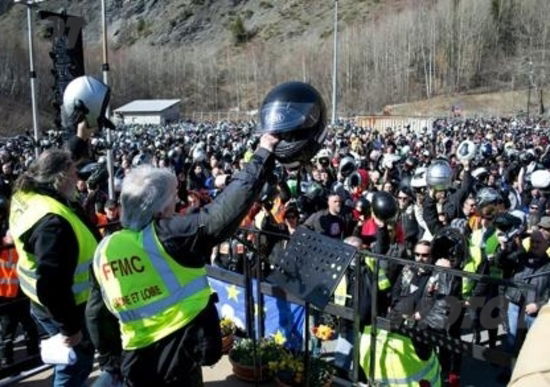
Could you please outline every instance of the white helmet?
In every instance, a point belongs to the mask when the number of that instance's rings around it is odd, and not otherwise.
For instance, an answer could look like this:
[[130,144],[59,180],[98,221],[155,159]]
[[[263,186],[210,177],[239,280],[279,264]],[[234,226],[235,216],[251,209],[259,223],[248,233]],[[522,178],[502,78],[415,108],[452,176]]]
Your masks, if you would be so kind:
[[317,153],[316,158],[316,159],[325,158],[331,159],[331,153],[329,149],[325,148],[323,148]]
[[464,140],[466,141],[461,142],[458,147],[456,153],[457,156],[459,160],[471,160],[475,157],[477,148],[476,147],[475,143],[469,140]]
[[473,177],[477,179],[484,179],[488,174],[488,170],[484,167],[479,167],[474,170],[473,170],[471,174],[472,176]]
[[411,187],[414,188],[422,188],[426,187],[427,184],[426,179],[426,173],[427,169],[424,167],[418,167],[415,171],[413,176],[411,180]]
[[63,109],[64,117],[68,124],[75,124],[79,115],[84,117],[89,127],[96,127],[100,128],[107,127],[114,130],[114,125],[105,115],[106,110],[110,97],[110,88],[106,85],[98,80],[90,76],[82,76],[75,79],[68,84],[64,92],[63,99]]
[[546,189],[550,188],[550,171],[543,169],[545,170],[538,170],[531,173],[531,182],[533,186],[534,187],[540,189]]
[[435,160],[428,168],[426,174],[426,181],[428,186],[435,189],[440,190],[446,190],[451,187],[452,182],[453,172],[448,162],[443,160]]

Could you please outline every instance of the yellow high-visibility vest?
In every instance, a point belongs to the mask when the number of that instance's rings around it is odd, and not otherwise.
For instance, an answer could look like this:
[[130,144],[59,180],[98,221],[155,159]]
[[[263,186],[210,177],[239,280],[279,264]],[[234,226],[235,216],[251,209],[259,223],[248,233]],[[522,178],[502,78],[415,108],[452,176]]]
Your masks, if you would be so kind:
[[96,251],[93,264],[94,273],[101,288],[103,298],[107,308],[119,319],[123,349],[128,350],[142,348],[160,340],[188,324],[206,307],[212,292],[208,282],[205,268],[191,268],[182,266],[167,253],[157,237],[153,222],[141,231],[121,230],[104,239]]
[[47,214],[55,214],[65,219],[71,226],[75,234],[79,248],[77,265],[74,273],[72,289],[76,305],[82,304],[87,301],[90,289],[89,276],[89,270],[97,242],[96,238],[88,228],[71,209],[53,198],[48,196],[30,192],[17,192],[12,196],[9,221],[9,225],[19,257],[17,268],[21,289],[34,302],[42,305],[36,292],[37,270],[38,261],[34,255],[25,250],[25,246],[21,240],[21,236],[30,229]]
[[[391,288],[391,283],[388,277],[387,276],[386,270],[381,267],[379,267],[379,271],[378,282],[377,282],[379,290],[383,291],[387,290]],[[375,267],[375,259],[367,256],[365,260],[366,265],[370,268],[371,271],[374,275]]]
[[[413,344],[410,338],[396,333],[378,329],[376,337],[375,376],[375,382],[383,386],[397,386],[418,387],[421,380],[429,382],[431,386],[437,387],[441,387],[441,368],[437,357],[433,351],[429,359],[425,360],[420,359],[417,354]],[[369,375],[370,357],[371,326],[366,326],[361,336],[360,345],[360,364],[364,371],[365,375]]]
[[[471,273],[476,273],[482,262],[483,254],[482,247],[484,230],[478,229],[472,233],[469,245],[469,257],[462,270]],[[485,241],[484,252],[487,256],[495,255],[499,243],[495,232]],[[474,288],[476,281],[467,278],[463,278],[462,287],[462,294],[464,298],[469,297]],[[490,275],[495,278],[502,278],[502,270],[493,263],[490,268]]]

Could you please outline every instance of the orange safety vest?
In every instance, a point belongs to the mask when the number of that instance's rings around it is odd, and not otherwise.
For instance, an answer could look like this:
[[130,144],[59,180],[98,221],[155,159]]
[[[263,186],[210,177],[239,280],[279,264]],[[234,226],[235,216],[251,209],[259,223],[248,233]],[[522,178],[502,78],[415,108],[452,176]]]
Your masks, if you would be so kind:
[[109,221],[106,215],[101,213],[95,213],[97,221],[96,222],[96,226],[98,227],[99,231],[102,236],[105,236],[105,228],[109,222]]
[[17,265],[18,257],[15,247],[3,248],[0,251],[0,297],[13,298],[17,296],[19,291],[19,282],[16,269]]

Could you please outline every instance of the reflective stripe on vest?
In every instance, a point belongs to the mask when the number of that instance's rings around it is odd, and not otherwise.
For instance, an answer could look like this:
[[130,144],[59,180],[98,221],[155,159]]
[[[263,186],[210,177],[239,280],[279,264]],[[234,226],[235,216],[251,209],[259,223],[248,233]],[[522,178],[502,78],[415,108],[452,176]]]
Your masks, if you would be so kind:
[[[386,271],[384,268],[380,267],[380,263],[379,266],[379,271],[378,280],[377,285],[378,283],[378,289],[383,291],[388,289],[391,287],[391,283],[387,276]],[[374,276],[375,266],[375,259],[370,257],[366,257],[365,260],[366,265],[368,266],[373,274]]]
[[[376,352],[375,382],[383,386],[418,386],[420,381],[425,380],[429,382],[431,386],[441,386],[441,382],[440,375],[441,371],[438,359],[434,352],[432,352],[430,358],[425,361],[419,358],[412,342],[410,338],[393,332],[388,332],[384,330],[378,330],[376,341]],[[360,351],[361,364],[366,375],[369,375],[370,351],[371,327],[366,326],[361,336]]]
[[[165,252],[156,235],[153,224],[152,223],[140,232],[124,230],[115,233],[104,239],[96,251],[93,268],[95,275],[99,282],[104,300],[108,308],[120,321],[124,349],[128,350],[141,348],[157,341],[189,323],[208,303],[211,292],[204,267],[199,269],[187,268],[178,263]],[[121,273],[121,269],[117,265],[128,257],[140,263],[135,265],[132,272]],[[142,289],[156,289],[155,293],[150,297],[143,296]]]
[[[21,287],[25,289],[35,297],[36,297],[36,284],[37,276],[35,272],[26,269],[20,266],[18,269],[20,274],[22,274],[20,277]],[[72,293],[77,294],[85,291],[89,291],[91,287],[89,279],[88,281],[73,283],[72,288]],[[91,263],[86,263],[87,268],[86,270],[87,272]],[[28,281],[29,278],[32,282]]]
[[13,298],[17,296],[19,292],[19,282],[16,269],[18,256],[14,248],[3,248],[0,252],[0,297]]
[[78,245],[78,255],[72,281],[72,291],[75,302],[78,305],[87,301],[90,287],[89,278],[89,269],[97,243],[95,236],[86,225],[70,208],[53,198],[48,196],[30,192],[25,193],[18,191],[12,197],[9,221],[10,229],[19,258],[17,268],[21,287],[27,296],[37,303],[41,304],[36,293],[36,285],[37,277],[36,270],[38,265],[37,258],[26,250],[21,238],[27,231],[32,229],[45,215],[52,214],[58,216],[66,220],[72,228]]
[[17,263],[9,262],[2,260],[0,260],[0,268],[13,269],[15,269],[17,267]]
[[0,285],[17,285],[19,284],[19,280],[15,278],[1,278],[0,281]]

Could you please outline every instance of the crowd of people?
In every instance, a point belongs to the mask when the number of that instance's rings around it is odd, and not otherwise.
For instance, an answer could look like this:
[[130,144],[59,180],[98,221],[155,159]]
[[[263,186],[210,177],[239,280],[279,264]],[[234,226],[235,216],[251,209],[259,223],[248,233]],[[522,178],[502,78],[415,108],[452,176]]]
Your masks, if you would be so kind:
[[[49,335],[60,333],[79,355],[77,364],[56,367],[56,385],[82,385],[91,370],[95,346],[102,369],[132,385],[176,385],[184,379],[200,386],[200,365],[215,363],[221,355],[214,297],[205,283],[204,262],[241,272],[247,253],[229,238],[236,232],[257,240],[263,276],[275,268],[277,256],[299,225],[374,254],[366,257],[360,309],[365,341],[369,335],[371,288],[377,286],[378,313],[398,325],[413,326],[459,340],[466,325],[476,343],[497,347],[499,327],[504,327],[507,335],[501,343],[510,354],[517,354],[526,332],[550,297],[550,123],[540,120],[520,118],[437,119],[431,128],[415,131],[408,127],[376,129],[357,126],[353,120],[341,120],[320,136],[320,150],[298,164],[271,155],[285,136],[255,133],[255,122],[180,122],[167,125],[120,125],[109,143],[88,110],[75,119],[75,133],[52,130],[44,133],[38,145],[25,135],[5,140],[0,149],[0,208],[5,256],[1,257],[4,280],[14,275],[13,251],[19,255],[19,293],[2,281],[2,301],[9,304],[16,297],[30,297],[31,315]],[[461,357],[447,348],[419,343],[413,338],[384,336],[384,340],[397,340],[414,351],[417,361],[381,369],[381,362],[399,362],[377,357],[376,376],[379,380],[401,377],[415,383],[425,379],[436,385],[440,374],[445,385],[460,385]],[[30,354],[38,352],[38,334],[27,313],[7,310],[0,321],[2,363],[13,363],[13,341],[18,321],[24,324]],[[532,287],[506,286],[434,270],[431,265],[485,275]],[[349,271],[333,298],[337,304],[352,306],[353,274]],[[113,151],[115,197],[109,197],[106,149]],[[380,259],[378,279],[372,278],[377,254],[408,259],[410,266]],[[410,371],[414,362],[429,368],[415,381]],[[361,346],[364,373],[368,375],[368,343]],[[130,274],[149,273],[147,290]],[[169,301],[161,305],[146,299],[167,293]],[[41,156],[34,161],[35,145],[41,146]],[[484,307],[491,303],[489,323]],[[499,376],[504,382],[511,376],[508,371]],[[247,229],[256,229],[266,233],[249,233]],[[481,339],[487,330],[487,343]]]

